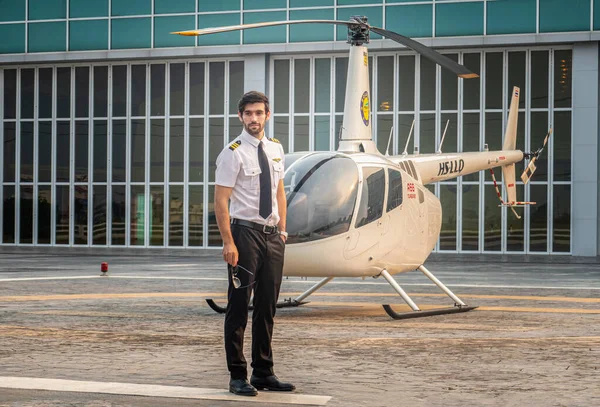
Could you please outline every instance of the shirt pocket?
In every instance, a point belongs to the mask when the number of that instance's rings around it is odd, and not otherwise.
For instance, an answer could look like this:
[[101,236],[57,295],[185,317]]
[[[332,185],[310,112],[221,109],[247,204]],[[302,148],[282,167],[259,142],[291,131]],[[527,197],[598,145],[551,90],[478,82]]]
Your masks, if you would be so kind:
[[261,173],[260,167],[244,166],[243,169],[243,176],[241,182],[241,186],[246,189],[251,190],[258,190],[260,186],[259,177]]
[[272,166],[273,170],[273,175],[272,179],[274,188],[275,187],[276,189],[278,185],[280,180],[283,179],[284,175],[284,165],[280,162],[274,162]]

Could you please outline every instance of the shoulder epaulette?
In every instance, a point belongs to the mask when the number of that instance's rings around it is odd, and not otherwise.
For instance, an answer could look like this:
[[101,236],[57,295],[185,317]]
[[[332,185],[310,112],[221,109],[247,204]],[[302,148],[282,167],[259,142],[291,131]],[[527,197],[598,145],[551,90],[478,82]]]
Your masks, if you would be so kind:
[[233,151],[241,145],[241,140],[237,140],[230,144],[229,149]]
[[268,138],[268,140],[276,143],[280,144],[280,141],[275,138]]

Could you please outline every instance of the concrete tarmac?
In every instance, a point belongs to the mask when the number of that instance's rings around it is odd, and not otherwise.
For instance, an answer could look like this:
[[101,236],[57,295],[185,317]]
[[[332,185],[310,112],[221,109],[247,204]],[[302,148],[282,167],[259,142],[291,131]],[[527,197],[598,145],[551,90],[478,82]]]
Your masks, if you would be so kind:
[[[311,296],[309,305],[278,310],[273,343],[276,373],[284,380],[293,382],[298,388],[294,395],[263,392],[251,400],[229,394],[222,335],[223,316],[212,311],[204,300],[210,298],[225,306],[226,270],[218,250],[155,250],[75,249],[0,247],[0,406],[246,406],[324,405],[329,406],[498,406],[515,405],[552,406],[600,406],[600,261],[565,257],[435,255],[424,265],[466,303],[480,307],[472,312],[397,321],[386,315],[380,304],[392,304],[397,312],[409,309],[384,279],[336,279]],[[396,280],[422,309],[451,306],[453,302],[418,271],[394,276]],[[315,283],[317,279],[284,279],[281,298],[295,297]],[[250,358],[251,326],[249,321],[246,340],[246,356]],[[109,276],[100,276],[100,262],[109,262]]]

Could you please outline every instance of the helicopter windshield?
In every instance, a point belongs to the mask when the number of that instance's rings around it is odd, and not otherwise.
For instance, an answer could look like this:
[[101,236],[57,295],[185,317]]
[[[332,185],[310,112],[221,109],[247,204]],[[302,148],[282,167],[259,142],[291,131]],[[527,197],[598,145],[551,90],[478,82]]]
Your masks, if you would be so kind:
[[332,152],[325,152],[312,154],[296,161],[286,173],[284,183],[287,199],[287,230],[289,234],[288,244],[312,241],[322,239],[340,234],[349,230],[357,196],[358,176],[358,169],[353,160],[345,156]]

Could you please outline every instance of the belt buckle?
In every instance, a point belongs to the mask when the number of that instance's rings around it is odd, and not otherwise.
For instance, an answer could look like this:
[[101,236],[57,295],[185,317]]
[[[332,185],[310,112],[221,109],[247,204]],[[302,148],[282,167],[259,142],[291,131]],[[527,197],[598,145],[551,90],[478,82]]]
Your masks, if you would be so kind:
[[272,234],[274,231],[274,226],[270,226],[265,224],[264,226],[263,224],[263,233],[268,234]]

